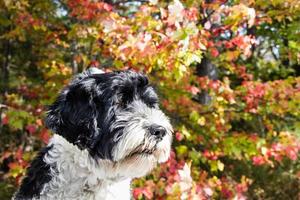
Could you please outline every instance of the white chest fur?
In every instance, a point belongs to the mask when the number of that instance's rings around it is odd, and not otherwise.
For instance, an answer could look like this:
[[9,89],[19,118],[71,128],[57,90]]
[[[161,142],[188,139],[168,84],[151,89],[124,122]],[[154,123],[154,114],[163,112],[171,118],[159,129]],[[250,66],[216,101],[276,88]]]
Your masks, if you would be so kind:
[[98,162],[91,158],[89,154],[86,150],[81,150],[67,141],[62,137],[58,135],[54,135],[49,144],[53,146],[44,159],[45,162],[55,167],[51,168],[51,174],[52,178],[50,182],[46,183],[43,188],[40,197],[41,200],[59,200],[61,199],[68,200],[123,200],[130,199],[130,182],[131,178],[129,177],[122,176],[122,167],[116,165],[110,161],[106,160],[101,160]]

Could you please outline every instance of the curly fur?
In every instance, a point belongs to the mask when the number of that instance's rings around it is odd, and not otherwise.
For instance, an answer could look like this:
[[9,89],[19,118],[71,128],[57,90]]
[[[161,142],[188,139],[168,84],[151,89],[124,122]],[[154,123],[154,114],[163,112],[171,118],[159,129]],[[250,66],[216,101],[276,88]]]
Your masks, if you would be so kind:
[[149,85],[147,77],[142,74],[131,71],[114,72],[105,74],[93,69],[77,75],[68,86],[64,88],[48,111],[46,121],[47,127],[53,130],[54,134],[47,147],[43,149],[31,164],[19,190],[13,198],[17,200],[22,199],[94,199],[130,199],[130,179],[146,175],[159,163],[165,162],[169,157],[172,138],[172,128],[168,119],[159,108],[157,95],[153,88]]

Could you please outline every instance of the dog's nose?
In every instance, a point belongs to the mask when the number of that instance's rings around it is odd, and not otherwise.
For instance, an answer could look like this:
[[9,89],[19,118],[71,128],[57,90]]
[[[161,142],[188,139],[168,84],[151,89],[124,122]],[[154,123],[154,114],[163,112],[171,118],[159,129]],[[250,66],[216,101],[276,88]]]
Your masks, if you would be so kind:
[[156,136],[158,138],[163,138],[166,134],[166,129],[164,127],[157,125],[151,125],[150,128],[150,134]]

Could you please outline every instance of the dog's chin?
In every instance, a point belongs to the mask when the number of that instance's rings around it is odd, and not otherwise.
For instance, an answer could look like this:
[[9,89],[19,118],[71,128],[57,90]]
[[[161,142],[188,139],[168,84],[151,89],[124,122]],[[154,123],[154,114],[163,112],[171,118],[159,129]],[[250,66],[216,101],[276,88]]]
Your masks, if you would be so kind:
[[169,155],[166,150],[159,149],[154,150],[156,151],[150,152],[143,151],[141,152],[135,152],[129,155],[121,161],[119,162],[122,167],[126,169],[124,174],[129,177],[134,178],[142,177],[146,175],[152,171],[157,165],[159,163],[161,163],[167,161],[169,157]]
[[153,154],[155,158],[156,158],[158,163],[162,163],[166,162],[169,158],[170,154],[170,149],[159,149],[155,151],[154,150]]

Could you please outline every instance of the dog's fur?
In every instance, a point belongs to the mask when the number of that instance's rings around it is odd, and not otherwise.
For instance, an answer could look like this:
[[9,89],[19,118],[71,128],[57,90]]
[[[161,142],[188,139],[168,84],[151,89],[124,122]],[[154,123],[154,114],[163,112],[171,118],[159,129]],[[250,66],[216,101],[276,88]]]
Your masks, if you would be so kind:
[[142,74],[131,71],[104,73],[100,74],[97,70],[93,69],[78,75],[60,94],[47,113],[46,124],[55,133],[47,147],[42,150],[31,164],[18,192],[14,196],[15,200],[26,199],[84,200],[89,199],[130,199],[130,182],[132,178],[144,176],[155,167],[157,163],[165,162],[169,158],[172,135],[172,128],[168,119],[159,108],[157,95],[152,87],[148,83],[147,77]]

